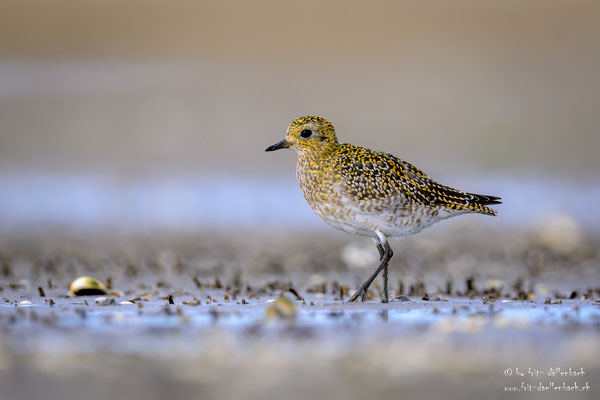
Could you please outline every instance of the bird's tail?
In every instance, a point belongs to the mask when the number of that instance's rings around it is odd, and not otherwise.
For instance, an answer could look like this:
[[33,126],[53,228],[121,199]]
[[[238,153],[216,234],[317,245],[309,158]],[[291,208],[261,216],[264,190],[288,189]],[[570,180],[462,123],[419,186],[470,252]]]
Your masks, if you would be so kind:
[[467,208],[472,211],[494,216],[498,215],[497,211],[487,206],[489,205],[502,204],[501,198],[496,196],[468,193],[466,194],[471,197],[469,198]]

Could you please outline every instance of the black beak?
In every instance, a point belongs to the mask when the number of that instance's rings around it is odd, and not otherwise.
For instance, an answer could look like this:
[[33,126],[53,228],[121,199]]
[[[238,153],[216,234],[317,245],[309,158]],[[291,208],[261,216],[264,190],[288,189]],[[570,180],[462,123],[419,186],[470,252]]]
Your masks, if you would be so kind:
[[288,148],[289,146],[285,138],[283,140],[275,144],[268,147],[265,151],[269,152],[285,148]]

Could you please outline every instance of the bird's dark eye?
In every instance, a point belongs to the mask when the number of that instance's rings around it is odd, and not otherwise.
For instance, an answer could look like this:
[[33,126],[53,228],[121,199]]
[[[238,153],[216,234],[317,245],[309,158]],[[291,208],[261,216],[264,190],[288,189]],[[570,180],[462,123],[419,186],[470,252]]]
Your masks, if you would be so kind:
[[300,136],[303,138],[309,138],[312,134],[313,132],[310,130],[306,129],[301,131]]

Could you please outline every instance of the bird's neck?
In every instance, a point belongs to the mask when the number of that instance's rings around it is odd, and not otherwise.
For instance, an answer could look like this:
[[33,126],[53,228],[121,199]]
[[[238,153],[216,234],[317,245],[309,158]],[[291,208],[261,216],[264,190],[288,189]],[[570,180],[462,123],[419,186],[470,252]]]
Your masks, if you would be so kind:
[[330,145],[317,148],[307,149],[302,150],[298,152],[298,163],[303,164],[307,166],[311,166],[316,167],[323,162],[328,160],[332,157],[336,150],[339,145]]

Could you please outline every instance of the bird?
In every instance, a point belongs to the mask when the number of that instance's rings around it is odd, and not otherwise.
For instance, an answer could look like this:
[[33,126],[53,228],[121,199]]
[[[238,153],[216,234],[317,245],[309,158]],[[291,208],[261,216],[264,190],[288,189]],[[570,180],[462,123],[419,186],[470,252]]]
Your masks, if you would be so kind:
[[383,284],[382,303],[389,303],[388,282],[388,265],[393,253],[387,238],[410,236],[442,220],[463,214],[474,213],[496,216],[498,212],[488,206],[502,203],[500,197],[465,192],[438,183],[411,164],[391,154],[346,143],[339,143],[333,124],[320,116],[304,116],[296,119],[289,125],[284,139],[266,148],[267,152],[289,148],[295,150],[298,155],[296,173],[298,182],[305,199],[317,215],[330,226],[351,234],[369,237],[373,240],[379,253],[379,264],[370,277],[360,286],[347,302],[366,301],[368,288],[383,269]]

